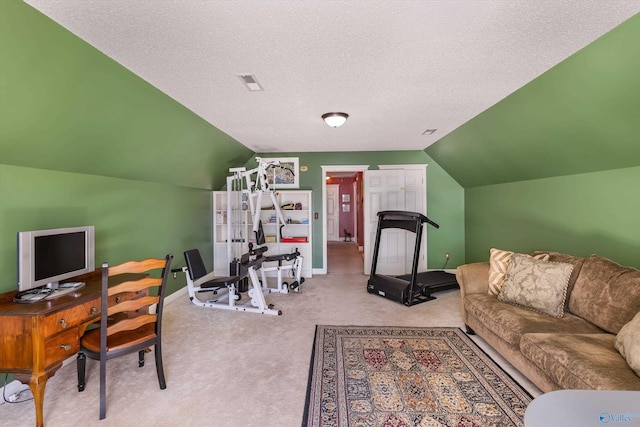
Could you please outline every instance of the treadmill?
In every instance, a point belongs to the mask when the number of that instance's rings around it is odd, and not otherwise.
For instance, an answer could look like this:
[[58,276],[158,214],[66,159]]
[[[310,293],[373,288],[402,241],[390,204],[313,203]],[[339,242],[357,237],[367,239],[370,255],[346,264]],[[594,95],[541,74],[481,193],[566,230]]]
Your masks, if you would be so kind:
[[[418,272],[418,267],[420,255],[423,224],[427,223],[438,229],[440,226],[424,215],[416,212],[398,211],[379,211],[378,216],[378,224],[372,262],[370,278],[367,283],[367,291],[409,306],[435,299],[434,292],[459,288],[455,275],[441,270]],[[392,228],[407,230],[416,234],[412,270],[410,274],[395,276],[376,274],[377,263],[382,230]]]

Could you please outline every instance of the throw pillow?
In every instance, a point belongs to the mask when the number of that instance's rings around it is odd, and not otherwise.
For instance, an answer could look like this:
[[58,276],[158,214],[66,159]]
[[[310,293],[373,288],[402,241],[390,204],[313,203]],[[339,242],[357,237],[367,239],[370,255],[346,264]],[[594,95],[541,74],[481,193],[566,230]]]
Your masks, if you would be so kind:
[[640,312],[634,316],[634,318],[622,327],[616,337],[615,343],[615,347],[625,359],[632,370],[640,377]]
[[[488,284],[488,293],[491,295],[498,295],[502,288],[509,263],[509,261],[515,252],[491,248],[490,251],[490,264]],[[537,259],[548,260],[549,256],[547,253],[533,255]]]
[[536,259],[527,255],[514,254],[510,260],[503,286],[498,298],[502,301],[556,317],[564,317],[564,305],[567,294],[568,281],[573,269],[573,264],[546,261]]

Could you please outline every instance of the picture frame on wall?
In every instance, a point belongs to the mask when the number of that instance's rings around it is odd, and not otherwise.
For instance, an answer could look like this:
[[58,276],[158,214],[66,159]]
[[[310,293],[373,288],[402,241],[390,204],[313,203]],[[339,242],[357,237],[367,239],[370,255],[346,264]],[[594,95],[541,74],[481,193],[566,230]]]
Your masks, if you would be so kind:
[[345,203],[349,203],[350,201],[350,194],[342,194],[342,202]]
[[276,189],[284,189],[288,188],[295,189],[299,188],[299,157],[287,157],[285,158],[263,158],[264,161],[271,162],[278,162],[282,166],[269,169],[267,176],[267,180],[270,185],[271,186]]

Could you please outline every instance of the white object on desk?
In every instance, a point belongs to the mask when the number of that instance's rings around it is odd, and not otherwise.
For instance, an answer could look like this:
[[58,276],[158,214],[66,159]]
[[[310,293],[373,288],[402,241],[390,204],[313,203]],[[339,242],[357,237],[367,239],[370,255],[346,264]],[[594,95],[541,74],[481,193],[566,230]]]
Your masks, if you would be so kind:
[[524,420],[525,427],[561,427],[578,426],[582,427],[599,426],[640,426],[640,391],[581,390],[560,390],[543,394],[533,400],[526,409]]
[[59,288],[67,289],[69,288],[73,288],[75,289],[83,287],[86,284],[83,282],[65,282],[67,283],[63,283],[59,284]]

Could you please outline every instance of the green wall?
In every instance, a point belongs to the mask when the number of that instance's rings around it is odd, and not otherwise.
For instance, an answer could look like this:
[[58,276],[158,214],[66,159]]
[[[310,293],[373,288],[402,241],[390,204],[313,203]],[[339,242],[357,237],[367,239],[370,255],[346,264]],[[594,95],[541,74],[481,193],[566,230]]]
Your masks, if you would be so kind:
[[[0,272],[5,279],[0,285],[0,292],[17,288],[16,235],[17,231],[87,224],[96,226],[96,262],[117,262],[127,259],[162,257],[169,251],[175,255],[173,267],[184,265],[182,251],[192,248],[200,249],[207,265],[211,266],[211,190],[223,185],[229,167],[244,163],[254,153],[195,114],[52,21],[19,0],[0,0]],[[182,278],[170,284],[170,293],[185,284]]]
[[633,17],[449,134],[425,150],[435,160],[465,188],[502,183],[631,167],[640,165],[640,143],[638,145],[640,98],[640,14]]
[[640,167],[614,170],[471,188],[465,191],[466,216],[466,228],[470,237],[466,240],[467,262],[488,261],[490,247],[525,252],[536,250],[552,250],[580,256],[588,256],[594,253],[610,258],[622,264],[640,268],[638,253],[640,238],[640,221],[637,216],[640,211],[640,200],[637,196],[640,179]]
[[[427,234],[428,256],[428,268],[441,268],[444,262],[443,255],[447,251],[452,255],[446,268],[453,268],[465,262],[464,231],[464,193],[462,187],[423,151],[385,151],[383,152],[323,152],[301,153],[261,153],[261,157],[299,157],[299,166],[307,166],[308,170],[299,174],[300,189],[313,190],[313,210],[319,214],[318,220],[313,220],[313,268],[322,268],[323,257],[322,238],[322,166],[347,165],[369,165],[372,170],[378,169],[378,165],[407,164],[427,164],[427,206],[428,216],[441,226],[438,230],[430,228]],[[247,168],[255,167],[255,161],[251,160],[246,164]]]
[[445,137],[425,150],[465,188],[465,241],[467,262],[487,261],[490,247],[528,252],[535,249],[547,249],[578,255],[597,253],[624,264],[640,267],[637,255],[640,242],[639,204],[637,187],[640,180],[640,122],[637,118],[640,106],[640,16],[636,15]]
[[[16,236],[19,231],[86,225],[95,225],[96,267],[105,261],[114,264],[130,259],[161,258],[168,253],[174,253],[174,266],[184,265],[182,253],[189,248],[200,248],[206,261],[211,259],[211,191],[193,189],[162,184],[64,172],[0,165],[0,270],[4,279],[0,284],[0,292],[17,289],[17,263]],[[177,280],[170,280],[168,292],[173,292],[184,285],[184,278],[181,274]]]
[[0,163],[30,167],[165,183],[174,185],[213,189],[222,186],[229,168],[243,163],[254,153],[177,102],[34,9],[18,0],[1,0],[0,5],[0,114]]

